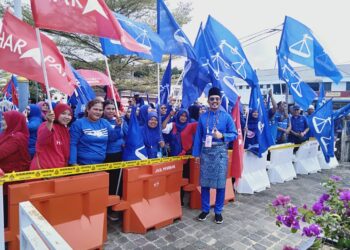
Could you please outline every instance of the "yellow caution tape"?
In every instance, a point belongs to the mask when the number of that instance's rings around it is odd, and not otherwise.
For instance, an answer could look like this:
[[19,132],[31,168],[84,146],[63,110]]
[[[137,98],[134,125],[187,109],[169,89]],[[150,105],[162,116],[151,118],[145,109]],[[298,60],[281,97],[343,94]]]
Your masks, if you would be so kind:
[[81,174],[112,170],[126,168],[145,166],[153,164],[165,163],[168,162],[189,159],[193,157],[189,155],[179,156],[161,158],[151,159],[132,161],[118,162],[97,164],[76,166],[72,166],[68,167],[60,168],[44,169],[28,171],[6,173],[0,180],[0,185],[11,182],[32,180],[46,178],[60,177],[64,176]]

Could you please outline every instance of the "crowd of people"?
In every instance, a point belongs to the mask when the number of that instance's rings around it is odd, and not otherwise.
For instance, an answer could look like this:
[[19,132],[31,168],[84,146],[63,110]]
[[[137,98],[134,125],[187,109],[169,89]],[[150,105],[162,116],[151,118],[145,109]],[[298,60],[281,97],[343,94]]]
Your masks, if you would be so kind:
[[[113,100],[105,100],[100,97],[90,101],[86,106],[85,113],[74,118],[74,112],[69,105],[62,103],[54,104],[51,112],[48,103],[42,102],[35,104],[30,104],[24,112],[12,111],[4,112],[1,121],[0,148],[0,168],[5,172],[32,170],[64,167],[70,165],[81,165],[130,160],[127,149],[131,140],[129,130],[130,123],[136,122],[140,129],[142,136],[141,144],[146,148],[144,157],[149,159],[166,156],[193,155],[201,166],[200,182],[202,187],[202,212],[199,216],[198,220],[205,220],[209,212],[209,191],[211,187],[217,189],[215,210],[215,219],[216,223],[222,223],[223,219],[221,214],[224,200],[227,166],[227,149],[237,137],[237,131],[230,114],[221,105],[221,93],[219,89],[213,88],[209,90],[207,106],[196,103],[187,109],[179,108],[176,98],[170,97],[169,102],[156,107],[153,103],[145,104],[143,99],[137,95],[129,99],[127,108],[123,115],[118,111]],[[312,104],[303,116],[299,106],[295,104],[288,113],[288,105],[284,102],[276,103],[271,92],[268,92],[272,107],[268,109],[271,133],[276,144],[290,142],[298,144],[303,142],[312,137],[308,125],[308,118],[314,111]],[[242,107],[241,112],[241,128],[245,135],[245,148],[249,150],[254,145],[259,145],[257,137],[259,127],[258,110],[246,110]],[[110,174],[110,188],[109,193],[123,195],[120,183],[120,170],[112,170]],[[189,163],[186,162],[183,169],[183,177],[189,178]],[[185,193],[181,191],[181,202]]]

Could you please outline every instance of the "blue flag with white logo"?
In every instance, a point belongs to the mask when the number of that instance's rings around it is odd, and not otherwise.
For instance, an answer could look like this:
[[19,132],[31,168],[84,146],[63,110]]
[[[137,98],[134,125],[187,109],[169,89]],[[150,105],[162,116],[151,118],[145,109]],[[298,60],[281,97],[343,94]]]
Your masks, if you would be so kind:
[[258,80],[257,76],[255,72],[251,66],[244,52],[238,39],[229,30],[216,20],[213,17],[209,16],[204,30],[206,34],[207,39],[207,43],[210,44],[211,55],[218,55],[217,61],[223,61],[225,68],[232,71],[236,77],[240,78],[247,82],[251,87],[258,84]]
[[148,158],[147,156],[147,152],[143,141],[143,137],[142,132],[137,119],[136,112],[137,107],[133,107],[132,110],[128,127],[128,133],[126,137],[125,143],[125,147],[123,151],[123,155],[122,157],[123,161],[140,160],[144,160]]
[[326,103],[325,94],[324,86],[323,81],[320,85],[318,100],[316,109],[317,108],[320,108],[322,105]]
[[127,49],[122,46],[120,42],[112,39],[100,38],[101,47],[104,55],[133,55],[156,62],[161,62],[164,48],[164,43],[160,37],[151,29],[151,27],[144,23],[136,22],[120,14],[114,13],[115,17],[121,25],[123,29],[135,39],[138,43],[146,48],[150,50],[150,54],[146,53],[134,52]]
[[[263,97],[261,93],[259,85],[255,85],[257,86],[252,87],[251,92],[249,104],[249,111],[258,111],[258,117],[256,121],[253,121],[251,115],[249,116],[248,121],[248,127],[250,123],[254,123],[254,127],[256,127],[253,132],[255,137],[252,141],[252,143],[245,143],[247,150],[255,154],[259,157],[262,157],[262,154],[267,151],[270,146],[274,144],[274,140],[273,140],[268,118],[265,106]],[[246,140],[249,139],[249,134],[246,135]]]
[[222,55],[218,53],[212,48],[216,45],[210,44],[210,40],[207,36],[207,33],[200,28],[200,35],[197,39],[196,44],[200,50],[198,51],[199,59],[199,63],[200,71],[202,72],[207,71],[204,73],[210,77],[212,86],[217,87],[223,91],[231,103],[236,103],[239,94],[234,83],[234,76],[233,69],[226,66],[228,65]]
[[171,79],[172,75],[171,66],[171,56],[170,56],[168,64],[163,76],[160,87],[160,104],[167,104],[168,102],[168,97],[170,96],[171,86]]
[[312,132],[319,143],[322,151],[324,155],[326,161],[328,164],[330,157],[334,157],[334,122],[332,112],[333,106],[331,98],[323,105],[314,112],[310,117],[309,126]]
[[95,99],[95,93],[91,87],[83,77],[72,67],[71,68],[71,69],[76,79],[76,87],[73,94],[69,98],[68,103],[73,105],[76,107],[74,113],[74,117],[79,117],[79,114],[83,113],[85,110],[86,104],[91,100]]
[[279,51],[279,56],[284,56],[289,59],[293,61],[309,67],[314,68],[315,74],[318,76],[324,76],[328,77],[337,83],[343,78],[336,66],[332,61],[321,45],[317,40],[313,34],[312,30],[303,24],[296,20],[290,17],[286,16],[285,19],[284,26],[280,42]]
[[317,95],[309,85],[304,82],[298,74],[288,62],[285,57],[278,55],[278,63],[279,69],[278,67],[279,77],[280,79],[285,81],[288,84],[289,90],[293,97],[294,101],[298,104],[305,110],[307,110],[309,106]]

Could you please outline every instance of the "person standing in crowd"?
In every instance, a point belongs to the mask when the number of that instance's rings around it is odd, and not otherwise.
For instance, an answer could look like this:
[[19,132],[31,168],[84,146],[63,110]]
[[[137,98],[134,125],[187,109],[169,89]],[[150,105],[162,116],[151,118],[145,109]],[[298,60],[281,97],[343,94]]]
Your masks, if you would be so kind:
[[223,223],[222,211],[224,203],[226,182],[227,169],[228,159],[227,144],[237,138],[237,131],[230,115],[224,111],[220,110],[221,102],[221,90],[213,86],[209,91],[208,97],[209,111],[201,115],[198,122],[193,148],[193,156],[196,157],[196,161],[198,162],[200,156],[200,174],[201,196],[202,211],[197,219],[201,221],[206,220],[210,210],[210,188],[216,188],[216,199],[214,211],[215,213],[215,222],[219,224]]
[[293,106],[293,111],[291,119],[291,130],[289,136],[289,142],[295,143],[296,144],[300,144],[305,141],[307,140],[306,135],[309,129],[307,122],[307,120],[305,116],[300,115],[300,108],[297,104]]
[[140,96],[138,93],[135,93],[134,96],[135,104],[137,107],[141,107],[145,105],[143,98],[141,97]]
[[42,124],[43,120],[42,120],[40,108],[37,105],[33,104],[28,105],[29,109],[27,112],[28,126],[28,127],[30,135],[29,140],[29,151],[32,159],[34,157],[35,151],[35,146],[37,139],[37,132],[40,125]]
[[159,125],[158,118],[158,114],[155,112],[149,112],[148,115],[147,123],[143,126],[142,130],[143,134],[144,144],[146,148],[148,157],[149,159],[156,158],[157,158],[161,147],[162,149],[165,145],[164,141],[161,135],[161,131]]
[[46,121],[39,127],[38,131],[38,135],[36,145],[36,152],[30,166],[31,170],[43,169],[58,168],[67,166],[70,154],[70,136],[68,126],[72,119],[73,115],[71,108],[66,104],[60,103],[55,106],[53,113],[49,111],[46,115]]
[[[167,122],[170,120],[171,114],[164,120],[162,125],[163,133],[169,135],[170,152],[169,153],[170,156],[188,155],[192,155],[192,149],[194,136],[196,132],[197,126],[197,122],[190,123],[190,119],[188,111],[184,109],[180,109],[176,115],[175,122],[169,123]],[[189,160],[186,160],[186,163],[183,164],[183,171],[182,178],[189,178],[190,171]],[[181,187],[181,203],[183,206],[183,202],[184,192]]]
[[21,113],[17,111],[8,111],[3,113],[3,117],[1,126],[3,131],[0,135],[0,167],[5,173],[9,173],[13,171],[24,171],[28,170],[30,163],[30,156],[28,148],[29,140],[29,131],[26,122],[26,117]]
[[124,116],[123,115],[123,120],[128,126],[129,124],[131,115],[132,107],[128,107],[126,112]]
[[48,103],[44,101],[39,101],[37,105],[38,105],[41,111],[41,117],[44,121],[46,119],[46,115],[49,110],[49,108]]
[[102,118],[103,112],[103,103],[96,99],[89,102],[87,105],[84,117],[75,121],[72,125],[70,131],[71,140],[70,145],[70,155],[69,164],[73,165],[82,164],[80,165],[104,163],[107,151],[107,146],[108,142],[112,142],[121,138],[121,127],[117,126],[113,129],[108,121]]
[[[310,117],[315,111],[315,109],[313,105],[309,105],[308,109],[307,110],[307,111],[304,116],[307,118],[308,123],[311,122]],[[315,137],[314,136],[313,132],[309,129],[305,136],[305,137],[307,140],[311,137]]]
[[289,116],[287,112],[287,106],[286,102],[280,101],[277,105],[277,110],[274,118],[277,125],[276,144],[280,144],[287,143],[288,141],[288,136],[290,132],[291,128],[291,125]]
[[259,151],[254,149],[259,147],[258,140],[259,126],[258,128],[259,121],[258,117],[259,115],[258,110],[254,109],[249,112],[248,120],[247,125],[244,129],[245,134],[245,143],[244,148],[252,151],[253,153]]
[[190,118],[190,122],[196,122],[199,120],[200,112],[199,114],[200,110],[200,107],[196,104],[191,105],[188,109]]
[[275,120],[275,116],[277,109],[277,105],[275,99],[274,100],[272,89],[269,89],[268,93],[268,100],[269,99],[270,99],[272,105],[271,109],[269,106],[270,104],[269,100],[267,101],[267,104],[266,109],[268,112],[268,117],[270,128],[270,129],[274,142],[276,142],[277,133],[278,127],[277,129],[277,124]]

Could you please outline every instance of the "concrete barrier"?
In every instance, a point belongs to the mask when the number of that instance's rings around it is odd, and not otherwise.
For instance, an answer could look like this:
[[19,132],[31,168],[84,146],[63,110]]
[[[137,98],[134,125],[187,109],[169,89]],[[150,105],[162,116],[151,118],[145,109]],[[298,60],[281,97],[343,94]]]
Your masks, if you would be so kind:
[[295,155],[295,157],[294,166],[297,174],[304,174],[315,173],[322,170],[321,169],[318,159],[318,149],[319,145],[317,141],[315,140],[311,140],[303,143],[299,148]]

